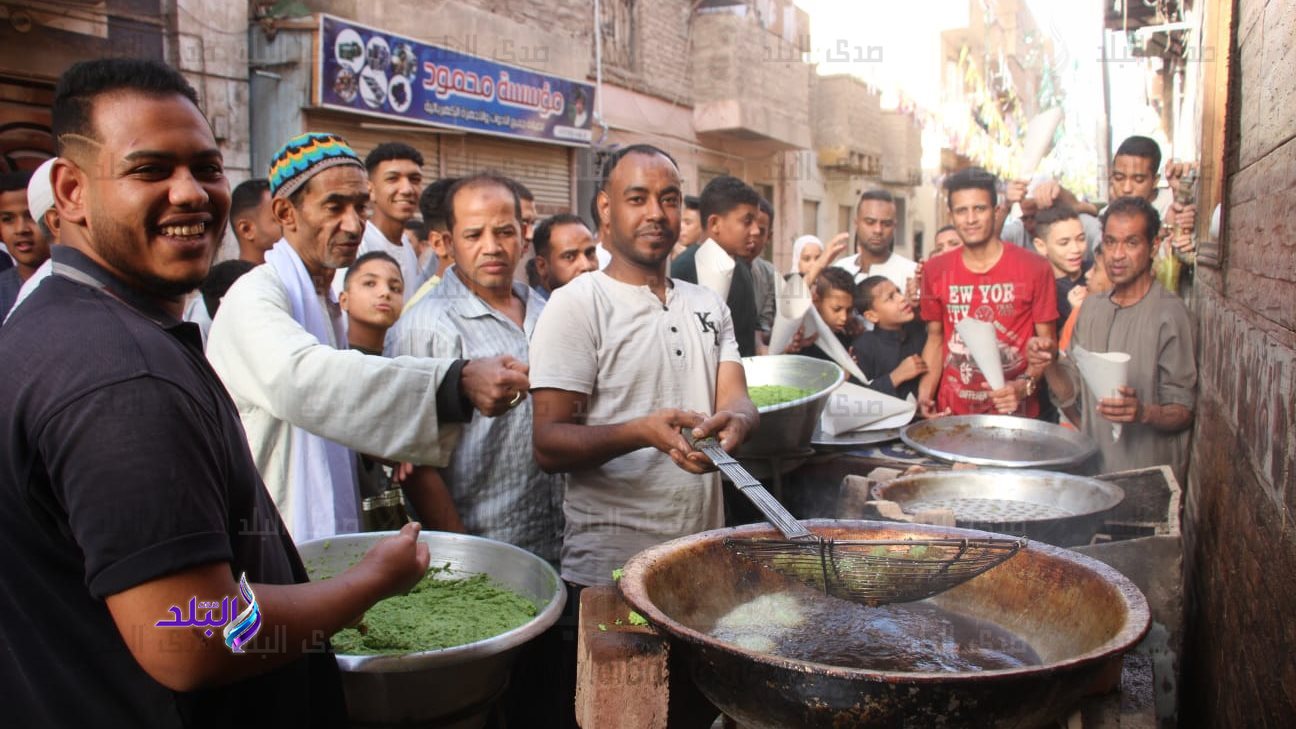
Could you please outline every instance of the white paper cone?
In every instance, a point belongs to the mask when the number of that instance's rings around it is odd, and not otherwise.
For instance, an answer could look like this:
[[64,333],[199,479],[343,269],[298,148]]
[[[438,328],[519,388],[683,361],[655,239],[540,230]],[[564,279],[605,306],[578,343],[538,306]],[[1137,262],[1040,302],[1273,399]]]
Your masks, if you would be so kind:
[[956,330],[973,360],[993,389],[998,390],[1004,387],[1005,381],[996,333],[993,325],[970,317],[966,317],[955,325]]
[[732,257],[711,238],[701,244],[695,257],[695,262],[699,284],[718,293],[723,300],[727,299],[734,272],[735,263]]
[[[1119,396],[1119,388],[1128,384],[1128,366],[1131,358],[1129,354],[1120,352],[1096,353],[1088,351],[1078,345],[1073,345],[1071,354],[1087,386],[1098,399]],[[1122,425],[1118,423],[1112,426],[1113,440],[1119,440]]]
[[807,312],[813,308],[811,298],[802,278],[798,274],[785,283],[781,276],[775,276],[776,300],[776,317],[771,329],[769,354],[783,354],[798,330],[804,330],[807,335],[814,330],[808,319]]
[[847,382],[830,394],[821,418],[820,430],[831,435],[839,435],[853,431],[872,430],[896,427],[906,424],[911,420],[916,410],[917,404]]
[[1019,177],[1028,178],[1033,176],[1044,158],[1052,148],[1054,135],[1064,116],[1061,108],[1054,107],[1046,110],[1032,118],[1028,125],[1018,164]]
[[817,309],[811,307],[807,315],[812,318],[814,325],[814,330],[818,332],[818,337],[815,344],[835,362],[849,374],[865,384],[871,384],[870,380],[865,376],[847,350],[842,345],[835,334],[818,313]]

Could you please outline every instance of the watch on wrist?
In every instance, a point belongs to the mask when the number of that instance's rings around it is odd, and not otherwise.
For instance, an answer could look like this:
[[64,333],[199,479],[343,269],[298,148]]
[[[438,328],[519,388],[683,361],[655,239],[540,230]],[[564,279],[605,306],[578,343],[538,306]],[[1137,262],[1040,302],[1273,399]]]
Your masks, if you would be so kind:
[[1035,395],[1037,387],[1037,383],[1036,379],[1027,375],[1025,375],[1017,379],[1024,381],[1026,389],[1025,397],[1029,398]]

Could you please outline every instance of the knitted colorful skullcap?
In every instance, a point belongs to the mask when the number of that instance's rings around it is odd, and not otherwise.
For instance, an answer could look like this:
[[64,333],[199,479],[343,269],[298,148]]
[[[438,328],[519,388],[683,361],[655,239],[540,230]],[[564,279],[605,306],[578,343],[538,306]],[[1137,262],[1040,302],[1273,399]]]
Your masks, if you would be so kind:
[[364,170],[364,164],[344,139],[336,134],[311,132],[299,135],[289,140],[273,157],[269,170],[270,194],[274,197],[286,197],[298,190],[313,176],[328,168],[351,164]]

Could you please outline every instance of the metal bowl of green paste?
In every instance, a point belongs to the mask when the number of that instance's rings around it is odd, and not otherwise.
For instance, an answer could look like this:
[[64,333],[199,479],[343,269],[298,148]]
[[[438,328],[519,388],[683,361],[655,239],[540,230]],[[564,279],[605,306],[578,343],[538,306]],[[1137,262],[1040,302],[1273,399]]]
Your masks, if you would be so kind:
[[[423,531],[418,538],[430,548],[432,570],[410,594],[381,602],[365,614],[362,636],[354,627],[332,637],[337,661],[342,674],[350,721],[358,723],[414,723],[467,729],[484,726],[492,707],[506,688],[513,660],[520,646],[539,636],[559,619],[567,593],[555,569],[537,555],[503,542],[461,534]],[[311,540],[297,547],[313,579],[333,577],[357,562],[378,541],[397,532],[371,532]]]
[[773,355],[743,358],[743,363],[750,395],[760,414],[759,426],[738,451],[739,458],[750,457],[758,458],[783,455],[800,452],[808,446],[827,402],[828,395],[845,381],[845,371],[833,362],[801,355]]

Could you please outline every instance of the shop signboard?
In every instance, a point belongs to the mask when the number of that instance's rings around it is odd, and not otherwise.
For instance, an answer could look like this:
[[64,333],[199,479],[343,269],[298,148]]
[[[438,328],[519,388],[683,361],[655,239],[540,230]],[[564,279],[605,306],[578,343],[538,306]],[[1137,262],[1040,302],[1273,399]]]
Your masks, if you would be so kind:
[[515,138],[576,146],[590,144],[594,93],[593,85],[537,72],[418,41],[327,15],[321,15],[319,58],[316,70],[317,96],[322,107],[373,116]]

